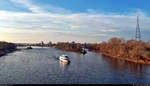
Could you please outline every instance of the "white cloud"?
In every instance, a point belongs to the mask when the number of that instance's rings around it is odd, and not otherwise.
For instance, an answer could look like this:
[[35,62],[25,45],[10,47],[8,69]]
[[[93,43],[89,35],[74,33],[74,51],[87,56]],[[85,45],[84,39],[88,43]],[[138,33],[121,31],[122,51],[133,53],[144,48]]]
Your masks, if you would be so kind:
[[20,4],[20,6],[21,6],[28,9],[29,10],[34,13],[47,13],[49,11],[51,13],[71,13],[71,11],[69,10],[67,10],[63,8],[59,7],[55,7],[51,5],[46,5],[38,6],[34,4],[33,3],[34,0],[10,0],[15,3]]
[[44,12],[44,10],[37,6],[32,4],[32,0],[10,0],[15,3],[20,4],[20,6],[24,7],[33,12],[34,13],[39,13]]
[[82,28],[80,26],[74,25],[72,26],[71,27],[71,28],[76,29]]
[[118,30],[112,29],[102,29],[101,32],[118,32]]
[[100,36],[105,37],[107,35],[105,34],[93,34],[96,36]]
[[[0,10],[0,29],[1,35],[2,33],[4,38],[7,33],[8,36],[8,33],[12,34],[14,34],[9,37],[6,39],[10,38],[14,40],[12,37],[14,37],[14,36],[18,38],[17,40],[19,40],[26,41],[21,38],[27,35],[25,34],[29,34],[27,38],[25,39],[29,38],[31,42],[34,38],[35,39],[36,43],[39,39],[44,40],[60,41],[65,41],[63,40],[69,41],[74,40],[84,42],[88,41],[97,42],[99,41],[108,39],[108,37],[113,36],[109,34],[112,33],[118,33],[125,30],[130,32],[130,30],[134,31],[136,26],[136,13],[131,13],[127,15],[111,14],[97,13],[93,10],[89,8],[88,13],[72,13],[67,10],[63,8],[56,7],[50,6],[50,10],[49,11],[32,3],[32,0],[10,0],[18,4],[22,5],[31,11],[33,11],[29,13],[27,12],[15,12]],[[147,17],[144,12],[140,11],[141,16],[140,19],[140,24],[143,30],[148,30],[150,27],[149,25],[150,17]],[[10,29],[13,28],[15,29]],[[40,37],[38,36],[41,35]]]

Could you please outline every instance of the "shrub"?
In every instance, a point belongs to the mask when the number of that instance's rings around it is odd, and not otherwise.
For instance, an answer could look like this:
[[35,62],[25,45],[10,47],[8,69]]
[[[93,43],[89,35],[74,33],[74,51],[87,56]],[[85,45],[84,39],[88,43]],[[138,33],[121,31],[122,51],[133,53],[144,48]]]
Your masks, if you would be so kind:
[[148,57],[150,57],[150,51],[148,51],[147,54]]

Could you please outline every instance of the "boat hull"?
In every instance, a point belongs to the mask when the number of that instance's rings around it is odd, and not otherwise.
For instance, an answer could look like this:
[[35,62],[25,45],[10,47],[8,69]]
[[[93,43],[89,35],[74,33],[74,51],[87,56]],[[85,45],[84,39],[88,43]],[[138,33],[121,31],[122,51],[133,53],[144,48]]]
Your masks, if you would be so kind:
[[25,49],[34,49],[32,47],[28,47]]
[[59,59],[61,62],[69,63],[70,61],[69,60]]

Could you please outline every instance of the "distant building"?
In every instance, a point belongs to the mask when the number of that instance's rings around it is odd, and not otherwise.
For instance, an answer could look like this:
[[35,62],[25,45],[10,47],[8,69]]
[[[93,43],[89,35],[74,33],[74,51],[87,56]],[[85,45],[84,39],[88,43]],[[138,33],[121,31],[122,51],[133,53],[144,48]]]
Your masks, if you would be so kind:
[[41,44],[42,48],[44,46],[44,42],[42,40]]

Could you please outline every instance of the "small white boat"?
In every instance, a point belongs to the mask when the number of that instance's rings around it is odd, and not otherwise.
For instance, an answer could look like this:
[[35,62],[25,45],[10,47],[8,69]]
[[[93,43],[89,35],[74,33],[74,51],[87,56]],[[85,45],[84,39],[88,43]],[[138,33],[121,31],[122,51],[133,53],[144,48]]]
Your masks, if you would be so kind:
[[70,58],[66,55],[61,55],[59,58],[60,61],[62,62],[66,62],[66,63],[70,62],[69,59]]

